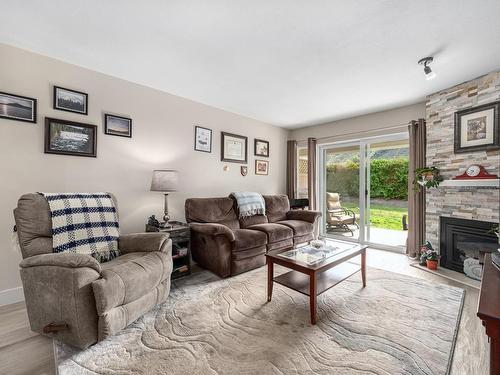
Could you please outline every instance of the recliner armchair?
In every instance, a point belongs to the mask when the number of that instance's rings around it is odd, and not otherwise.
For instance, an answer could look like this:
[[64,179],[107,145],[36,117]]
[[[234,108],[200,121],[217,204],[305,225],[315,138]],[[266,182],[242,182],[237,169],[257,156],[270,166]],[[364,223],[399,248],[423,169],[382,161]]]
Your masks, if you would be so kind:
[[127,326],[156,305],[166,300],[170,290],[170,275],[172,271],[171,241],[166,233],[145,233],[120,235],[118,245],[121,255],[109,262],[101,263],[89,255],[66,252],[53,254],[52,243],[52,226],[49,207],[45,198],[39,194],[26,194],[20,198],[14,213],[19,242],[23,258],[20,271],[30,325],[33,331],[50,335],[66,343],[83,349],[116,333]]

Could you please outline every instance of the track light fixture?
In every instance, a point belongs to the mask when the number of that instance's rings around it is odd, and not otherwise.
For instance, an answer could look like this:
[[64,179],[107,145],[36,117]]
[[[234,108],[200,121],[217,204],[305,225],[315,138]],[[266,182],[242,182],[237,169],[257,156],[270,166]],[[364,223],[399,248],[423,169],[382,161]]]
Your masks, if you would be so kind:
[[424,66],[424,72],[427,80],[430,80],[436,77],[436,75],[432,70],[429,65],[433,62],[433,57],[425,57],[418,61],[418,65],[419,64]]

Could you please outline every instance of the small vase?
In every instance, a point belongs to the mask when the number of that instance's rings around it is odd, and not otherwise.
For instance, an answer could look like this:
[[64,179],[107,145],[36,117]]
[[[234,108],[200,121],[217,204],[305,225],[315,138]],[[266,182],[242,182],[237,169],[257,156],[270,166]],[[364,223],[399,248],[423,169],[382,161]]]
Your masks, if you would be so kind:
[[438,261],[436,260],[426,260],[427,268],[431,270],[437,270],[438,266]]

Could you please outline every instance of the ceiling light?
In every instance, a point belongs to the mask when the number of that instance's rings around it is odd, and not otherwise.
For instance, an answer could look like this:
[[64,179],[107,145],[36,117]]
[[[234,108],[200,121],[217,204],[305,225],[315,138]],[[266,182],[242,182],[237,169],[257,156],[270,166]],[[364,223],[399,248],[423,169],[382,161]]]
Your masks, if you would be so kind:
[[418,64],[424,65],[424,72],[427,80],[430,80],[437,76],[436,75],[432,70],[429,65],[433,62],[433,57],[425,57],[418,61]]

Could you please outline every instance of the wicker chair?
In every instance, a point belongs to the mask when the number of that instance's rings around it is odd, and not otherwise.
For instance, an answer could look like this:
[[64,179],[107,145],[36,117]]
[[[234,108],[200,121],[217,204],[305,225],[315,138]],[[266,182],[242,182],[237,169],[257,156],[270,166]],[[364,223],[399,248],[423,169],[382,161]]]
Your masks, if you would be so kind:
[[359,228],[359,227],[356,221],[356,215],[352,210],[342,207],[340,200],[340,195],[337,193],[327,193],[326,200],[327,204],[326,227],[327,232],[342,231],[351,233],[351,236],[353,236],[353,232],[349,225],[353,225]]

